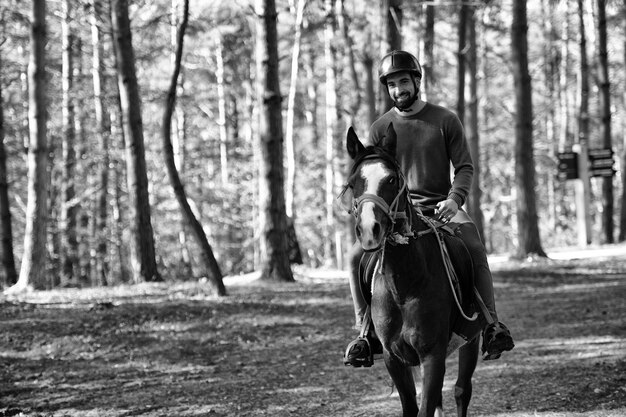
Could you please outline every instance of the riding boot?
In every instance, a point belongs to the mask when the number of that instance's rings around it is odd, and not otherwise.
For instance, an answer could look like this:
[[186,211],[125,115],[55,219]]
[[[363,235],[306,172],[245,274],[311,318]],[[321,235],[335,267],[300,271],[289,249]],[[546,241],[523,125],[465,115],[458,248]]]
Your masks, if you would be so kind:
[[344,354],[344,364],[356,367],[368,367],[373,365],[374,355],[382,354],[382,346],[374,331],[373,325],[369,316],[368,305],[361,291],[360,275],[361,273],[360,268],[361,258],[364,253],[360,244],[356,242],[351,249],[349,253],[350,267],[350,288],[353,301],[355,317],[355,323],[354,328],[359,331],[363,330],[362,327],[367,323],[367,328],[361,338],[361,335],[349,343]]
[[474,284],[483,301],[488,312],[492,319],[483,330],[483,360],[489,360],[498,359],[503,351],[511,350],[514,346],[513,340],[507,327],[498,321],[498,316],[496,311],[492,277],[487,258],[486,251],[478,233],[477,229],[473,223],[463,223],[456,230],[456,235],[460,237],[464,242],[469,252],[473,262],[475,280]]

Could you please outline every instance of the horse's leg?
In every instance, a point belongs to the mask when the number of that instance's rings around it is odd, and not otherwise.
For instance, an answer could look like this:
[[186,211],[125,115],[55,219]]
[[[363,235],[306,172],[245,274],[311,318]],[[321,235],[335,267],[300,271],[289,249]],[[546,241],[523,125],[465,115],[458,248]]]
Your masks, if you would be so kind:
[[398,391],[403,409],[403,417],[416,417],[418,414],[418,407],[416,397],[416,392],[415,383],[411,367],[406,366],[396,358],[392,357],[389,353],[385,351],[384,356],[385,364],[394,384]]
[[422,373],[422,391],[418,417],[433,417],[437,408],[441,406],[441,394],[445,372],[445,359],[446,347],[443,346],[432,354],[424,358],[421,365]]
[[455,398],[457,406],[457,417],[466,417],[472,393],[472,384],[471,379],[477,363],[479,348],[479,337],[476,338],[460,348],[459,353],[458,377],[455,386]]

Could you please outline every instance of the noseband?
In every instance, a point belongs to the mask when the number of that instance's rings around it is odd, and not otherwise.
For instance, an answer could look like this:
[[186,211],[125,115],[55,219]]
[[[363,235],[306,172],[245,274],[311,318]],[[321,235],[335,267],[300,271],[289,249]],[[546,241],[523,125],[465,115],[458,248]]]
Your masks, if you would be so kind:
[[403,182],[398,193],[390,205],[385,200],[376,194],[366,193],[353,200],[353,214],[357,217],[360,207],[366,202],[371,202],[382,210],[389,219],[392,225],[394,225],[397,219],[406,219],[407,217],[405,211],[398,211],[399,200],[402,195],[406,194],[407,188],[406,183],[403,177],[399,176]]

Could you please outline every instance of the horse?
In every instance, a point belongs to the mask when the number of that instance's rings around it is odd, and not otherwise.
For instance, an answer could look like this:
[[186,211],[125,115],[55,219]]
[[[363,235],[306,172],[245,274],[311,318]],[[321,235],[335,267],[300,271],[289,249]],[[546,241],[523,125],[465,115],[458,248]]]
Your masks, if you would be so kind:
[[[478,360],[480,325],[476,325],[462,342],[453,332],[454,324],[465,316],[460,305],[454,301],[455,294],[449,283],[440,244],[436,241],[441,237],[434,224],[412,205],[405,181],[395,158],[396,134],[391,123],[385,136],[377,146],[364,147],[351,126],[348,131],[346,145],[352,164],[346,188],[352,191],[352,213],[355,217],[355,228],[357,239],[365,252],[378,254],[378,263],[371,279],[370,314],[375,331],[383,347],[383,358],[388,372],[399,394],[404,417],[422,417],[443,416],[442,397],[446,357],[460,345],[458,374],[455,386],[455,397],[458,417],[466,417],[472,393],[472,376]],[[421,372],[421,402],[417,404],[414,374],[419,365]],[[471,273],[471,260],[466,252],[465,265]]]

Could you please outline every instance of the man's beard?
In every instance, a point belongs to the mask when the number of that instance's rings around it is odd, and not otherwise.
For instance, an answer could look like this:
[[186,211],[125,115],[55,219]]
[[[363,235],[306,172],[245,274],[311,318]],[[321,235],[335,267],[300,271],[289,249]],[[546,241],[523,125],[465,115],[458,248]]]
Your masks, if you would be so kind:
[[404,94],[394,100],[394,104],[399,110],[404,111],[408,111],[415,102],[417,98],[417,94],[410,94],[411,93],[404,95]]

